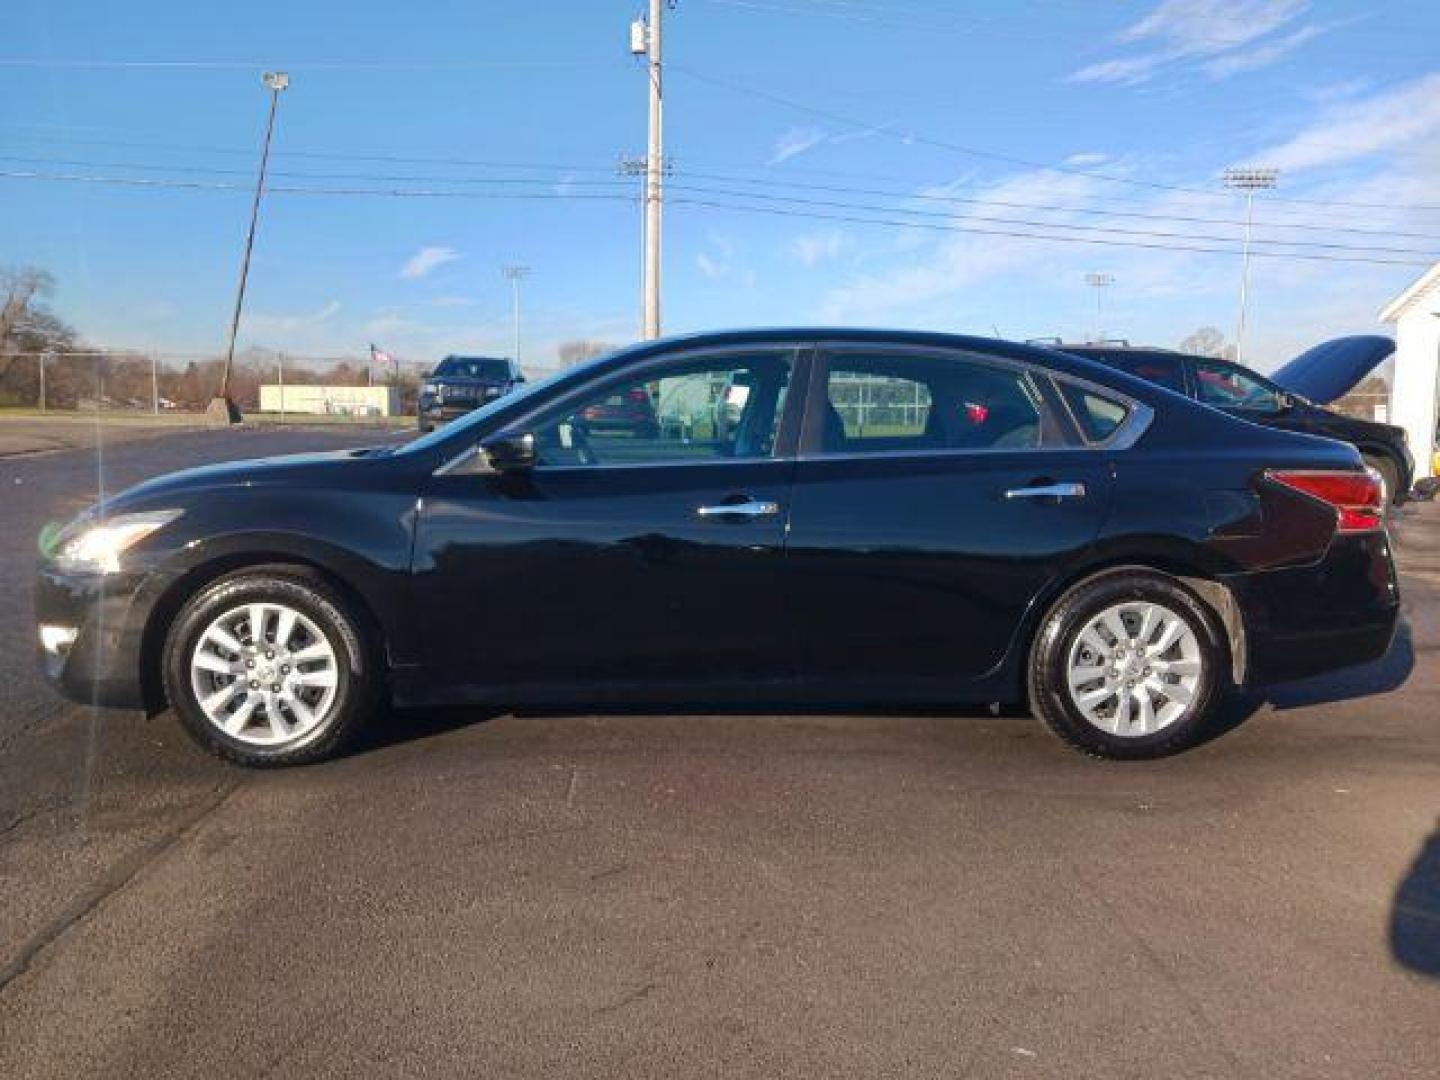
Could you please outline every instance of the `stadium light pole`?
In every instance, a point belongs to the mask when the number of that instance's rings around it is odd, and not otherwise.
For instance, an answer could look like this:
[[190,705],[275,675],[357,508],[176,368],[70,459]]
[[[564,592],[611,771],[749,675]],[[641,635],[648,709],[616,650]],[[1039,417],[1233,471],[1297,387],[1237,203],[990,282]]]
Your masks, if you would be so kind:
[[510,281],[512,287],[514,347],[513,355],[517,368],[520,362],[521,322],[520,307],[520,281],[531,273],[531,267],[515,264],[508,264],[502,267],[502,275]]
[[1115,277],[1109,273],[1099,272],[1091,272],[1085,274],[1084,280],[1087,285],[1095,289],[1095,315],[1091,338],[1093,343],[1099,343],[1101,339],[1102,325],[1102,298],[1104,290],[1115,283]]
[[234,308],[229,331],[226,354],[218,397],[211,402],[208,412],[214,420],[226,423],[240,422],[240,413],[230,396],[230,385],[235,347],[248,277],[248,272],[266,175],[271,144],[280,94],[290,85],[287,72],[267,71],[262,74],[262,82],[271,95],[257,181],[242,259]]
[[1243,362],[1245,336],[1247,320],[1248,281],[1250,268],[1254,196],[1257,191],[1272,190],[1277,186],[1279,171],[1274,168],[1232,168],[1225,170],[1222,177],[1225,187],[1245,193],[1246,200],[1242,268],[1236,338],[1236,362]]

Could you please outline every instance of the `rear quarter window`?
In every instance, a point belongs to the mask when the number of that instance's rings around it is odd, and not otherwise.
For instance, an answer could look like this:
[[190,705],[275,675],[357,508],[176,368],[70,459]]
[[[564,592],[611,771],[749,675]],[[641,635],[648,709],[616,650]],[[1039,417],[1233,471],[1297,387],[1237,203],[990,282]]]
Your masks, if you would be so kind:
[[1091,442],[1103,442],[1116,432],[1129,416],[1130,408],[1125,402],[1085,387],[1059,380],[1058,386],[1084,437]]

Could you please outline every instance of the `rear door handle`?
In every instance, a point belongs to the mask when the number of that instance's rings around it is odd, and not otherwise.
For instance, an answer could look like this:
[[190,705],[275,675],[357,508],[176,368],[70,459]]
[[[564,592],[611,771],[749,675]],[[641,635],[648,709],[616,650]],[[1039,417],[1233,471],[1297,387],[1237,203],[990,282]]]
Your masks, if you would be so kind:
[[735,517],[750,519],[776,515],[779,511],[779,504],[771,501],[748,501],[697,507],[696,514],[703,518],[712,518]]
[[1007,490],[1004,494],[1005,500],[1032,499],[1054,499],[1058,501],[1082,499],[1086,494],[1086,488],[1082,482],[1061,482]]

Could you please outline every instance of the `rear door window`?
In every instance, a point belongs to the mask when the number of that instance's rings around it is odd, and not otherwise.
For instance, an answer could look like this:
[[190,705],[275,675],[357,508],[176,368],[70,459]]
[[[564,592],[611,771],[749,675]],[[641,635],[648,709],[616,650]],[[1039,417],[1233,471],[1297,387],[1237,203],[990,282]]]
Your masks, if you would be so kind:
[[824,394],[813,440],[822,454],[838,454],[964,450],[1023,450],[1063,444],[1064,439],[1027,372],[964,354],[888,354],[878,353],[836,353],[830,357],[824,377]]

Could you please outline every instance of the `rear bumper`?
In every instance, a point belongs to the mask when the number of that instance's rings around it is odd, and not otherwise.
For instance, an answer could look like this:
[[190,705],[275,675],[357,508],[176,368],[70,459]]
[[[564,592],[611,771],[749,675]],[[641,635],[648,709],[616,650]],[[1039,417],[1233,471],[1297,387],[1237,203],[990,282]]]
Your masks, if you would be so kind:
[[1226,579],[1243,616],[1246,641],[1246,683],[1261,686],[1307,677],[1377,660],[1388,652],[1398,623],[1400,599],[1388,534],[1381,532],[1336,537],[1323,559],[1309,566],[1235,575]]

